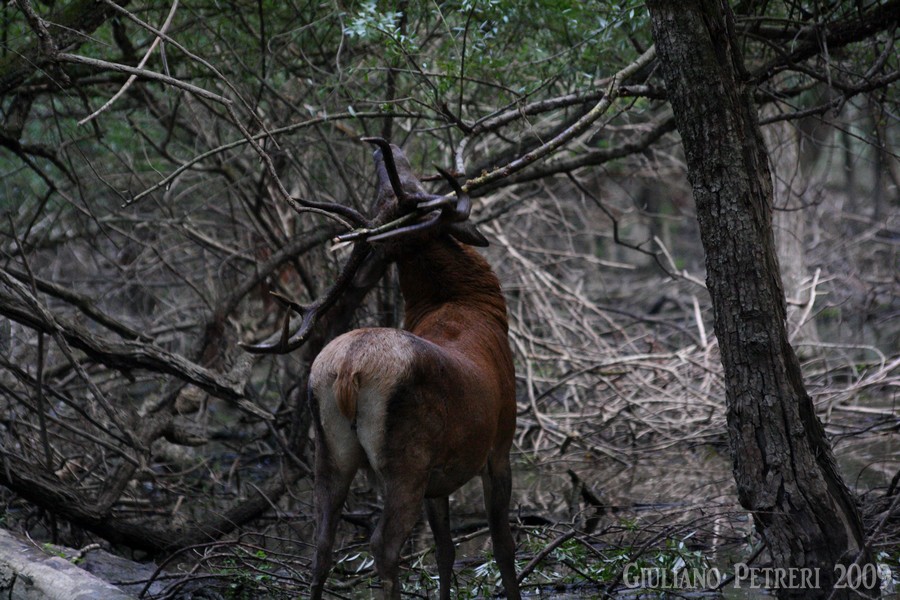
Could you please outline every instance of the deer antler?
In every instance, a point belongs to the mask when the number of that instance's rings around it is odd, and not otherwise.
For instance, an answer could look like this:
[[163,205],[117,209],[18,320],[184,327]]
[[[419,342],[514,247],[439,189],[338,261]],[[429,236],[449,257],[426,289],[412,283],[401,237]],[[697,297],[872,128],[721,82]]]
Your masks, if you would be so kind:
[[[430,199],[417,203],[417,210],[425,210],[442,209],[445,219],[455,222],[466,220],[470,214],[471,206],[471,200],[464,190],[450,173],[435,164],[435,168],[448,183],[454,191],[455,197],[450,195],[438,196],[434,196]],[[451,212],[443,212],[449,208]]]
[[358,270],[370,253],[371,247],[368,243],[360,243],[355,245],[350,257],[335,281],[326,292],[324,296],[307,305],[302,305],[280,294],[274,293],[275,297],[293,311],[301,315],[300,326],[294,334],[290,336],[290,312],[286,313],[278,341],[273,342],[264,342],[257,344],[239,344],[243,349],[251,353],[264,354],[281,354],[290,352],[300,347],[307,339],[321,315],[331,307],[350,284]]
[[[338,241],[348,241],[362,237],[372,242],[380,241],[418,231],[423,231],[434,227],[440,223],[459,222],[467,219],[471,209],[471,200],[453,176],[439,167],[435,167],[455,192],[455,197],[450,195],[412,194],[403,189],[389,142],[382,138],[368,137],[360,140],[374,144],[381,149],[386,169],[393,191],[399,202],[408,203],[415,201],[416,211],[373,230],[353,232],[337,237]],[[423,220],[407,225],[406,223],[420,216],[425,216]]]
[[248,352],[262,354],[287,353],[299,348],[308,338],[322,314],[331,308],[350,283],[371,251],[371,243],[415,232],[428,230],[442,223],[449,224],[451,234],[472,245],[487,245],[486,241],[471,224],[461,223],[468,218],[472,201],[454,178],[443,169],[437,168],[456,194],[444,196],[404,190],[390,144],[382,138],[360,138],[380,148],[391,188],[399,203],[415,204],[415,211],[375,228],[371,221],[350,207],[328,202],[302,201],[302,206],[340,215],[354,223],[359,228],[333,238],[336,243],[355,243],[353,251],[334,282],[322,297],[307,305],[303,305],[277,293],[272,293],[279,301],[302,318],[293,336],[290,331],[290,311],[286,314],[279,334],[271,336],[269,340],[256,344],[239,344]]

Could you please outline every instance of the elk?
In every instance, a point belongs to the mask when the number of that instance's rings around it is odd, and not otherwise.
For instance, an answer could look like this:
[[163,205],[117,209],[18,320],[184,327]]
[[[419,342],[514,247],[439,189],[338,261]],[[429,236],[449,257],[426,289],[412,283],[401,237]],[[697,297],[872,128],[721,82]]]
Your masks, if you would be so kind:
[[374,155],[378,181],[375,217],[370,221],[345,206],[339,212],[360,228],[337,239],[355,243],[350,259],[323,298],[306,307],[286,301],[303,316],[299,331],[289,340],[287,318],[278,344],[246,347],[255,352],[287,351],[300,345],[317,319],[347,286],[370,251],[378,251],[396,263],[405,311],[403,328],[359,328],[337,337],[322,350],[311,367],[308,387],[315,428],[315,490],[316,548],[310,594],[313,600],[321,598],[332,563],[333,543],[341,511],[354,476],[361,467],[374,473],[384,500],[384,508],[370,541],[384,599],[400,600],[399,563],[401,550],[418,519],[424,502],[428,522],[435,538],[441,600],[449,600],[455,551],[450,528],[449,495],[475,476],[480,474],[495,557],[508,599],[520,599],[514,563],[515,547],[508,518],[511,489],[510,450],[514,435],[516,415],[514,366],[509,342],[506,304],[497,278],[487,262],[471,246],[486,246],[487,241],[469,220],[470,199],[450,175],[441,170],[456,196],[427,195],[401,149],[380,138],[363,138],[377,146]]

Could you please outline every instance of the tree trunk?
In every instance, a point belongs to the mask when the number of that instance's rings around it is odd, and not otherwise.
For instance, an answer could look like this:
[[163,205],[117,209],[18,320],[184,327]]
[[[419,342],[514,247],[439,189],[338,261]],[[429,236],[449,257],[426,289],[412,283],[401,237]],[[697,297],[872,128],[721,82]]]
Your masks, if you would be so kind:
[[[728,427],[739,500],[752,514],[777,568],[818,569],[818,579],[791,589],[784,578],[777,591],[780,598],[828,598],[842,570],[834,565],[858,562],[872,570],[859,513],[836,467],[833,454],[802,381],[799,363],[788,341],[783,294],[772,231],[772,182],[751,91],[734,38],[732,16],[725,0],[653,0],[648,2],[660,66],[683,143],[706,257],[707,283],[713,303],[716,334],[720,345],[726,385]],[[851,589],[837,589],[834,598],[857,597]]]

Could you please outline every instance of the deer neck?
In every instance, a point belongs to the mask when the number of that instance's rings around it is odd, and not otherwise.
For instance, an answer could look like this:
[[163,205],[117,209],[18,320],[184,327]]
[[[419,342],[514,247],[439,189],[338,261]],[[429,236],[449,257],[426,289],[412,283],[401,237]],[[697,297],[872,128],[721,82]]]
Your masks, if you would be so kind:
[[[422,247],[406,253],[397,262],[401,290],[405,305],[404,328],[415,333],[427,322],[452,319],[463,320],[470,310],[477,314],[491,316],[490,322],[501,330],[502,335],[506,336],[507,326],[506,305],[496,276],[485,259],[474,250],[455,241],[448,236],[443,236],[425,243]],[[470,326],[474,321],[459,324],[463,328]],[[477,319],[483,322],[483,316]]]

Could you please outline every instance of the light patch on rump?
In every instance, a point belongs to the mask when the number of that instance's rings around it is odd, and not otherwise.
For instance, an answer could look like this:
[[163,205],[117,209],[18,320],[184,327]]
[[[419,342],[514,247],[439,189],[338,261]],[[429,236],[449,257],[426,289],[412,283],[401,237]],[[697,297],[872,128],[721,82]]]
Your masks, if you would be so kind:
[[367,328],[352,331],[335,339],[325,347],[313,363],[310,375],[310,384],[319,407],[319,417],[330,453],[339,468],[357,468],[360,445],[364,450],[371,466],[377,470],[383,448],[387,404],[398,383],[408,377],[414,357],[412,334],[400,330],[387,328]]

